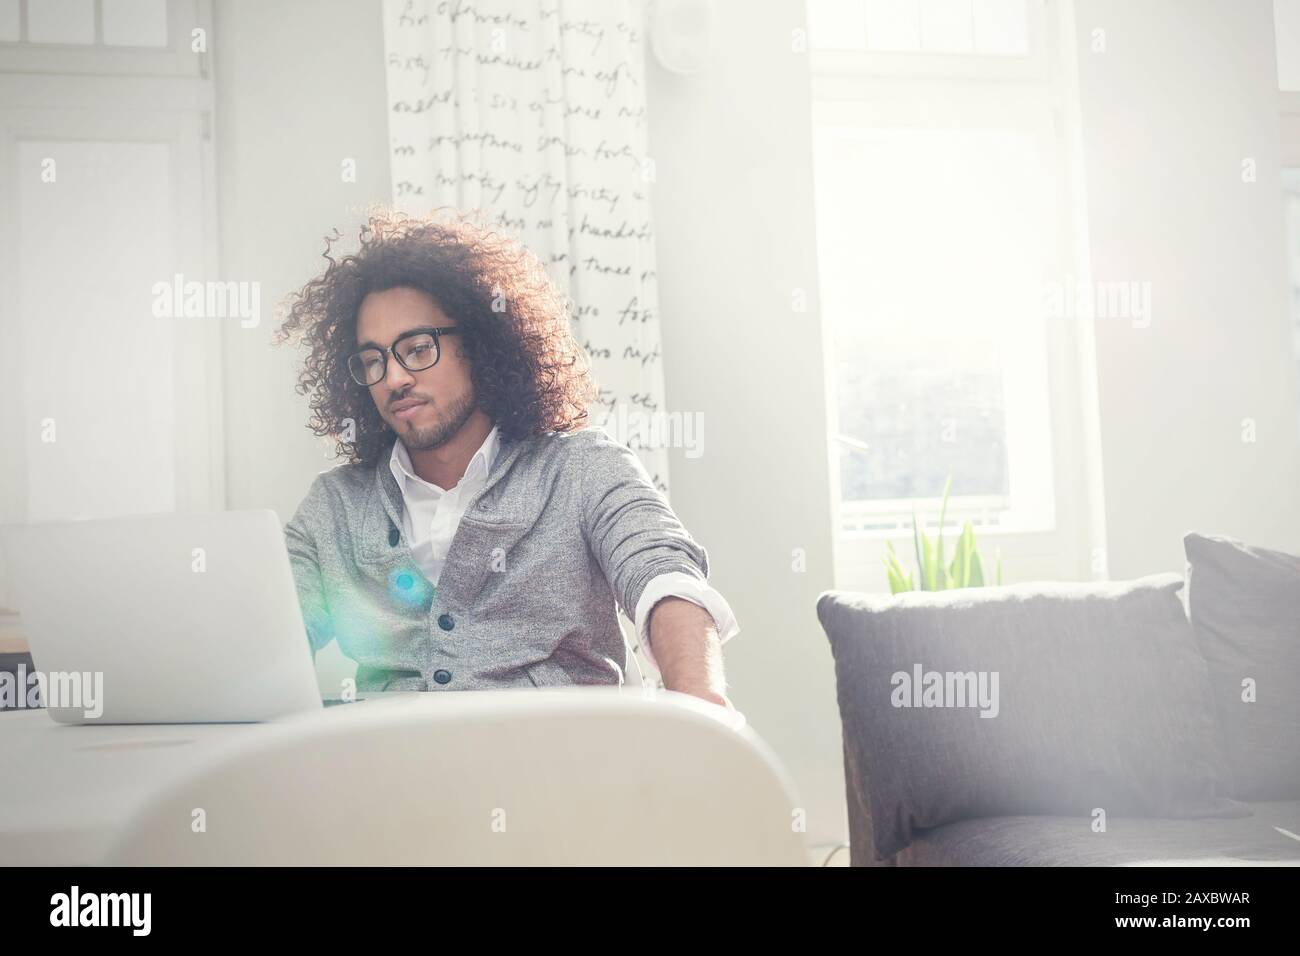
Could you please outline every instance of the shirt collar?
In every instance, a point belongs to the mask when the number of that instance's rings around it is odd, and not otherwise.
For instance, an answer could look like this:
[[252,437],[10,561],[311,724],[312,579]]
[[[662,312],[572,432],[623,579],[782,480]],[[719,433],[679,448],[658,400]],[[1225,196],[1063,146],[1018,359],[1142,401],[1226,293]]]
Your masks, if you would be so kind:
[[[499,451],[500,443],[498,427],[494,425],[468,464],[462,481],[484,477],[489,474]],[[394,443],[390,459],[390,468],[400,489],[405,490],[408,482],[414,482],[441,493],[446,490],[422,479],[416,475],[407,450],[399,437]]]

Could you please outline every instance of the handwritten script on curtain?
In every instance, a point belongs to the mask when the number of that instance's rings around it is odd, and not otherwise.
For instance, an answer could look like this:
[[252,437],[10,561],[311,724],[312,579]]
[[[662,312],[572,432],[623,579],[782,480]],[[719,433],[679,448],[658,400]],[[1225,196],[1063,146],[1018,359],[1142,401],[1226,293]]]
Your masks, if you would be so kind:
[[589,357],[600,394],[590,418],[635,449],[655,484],[667,493],[667,462],[664,447],[644,436],[663,434],[654,424],[665,416],[650,194],[655,169],[647,156],[642,4],[636,0],[385,0],[384,8],[393,203],[414,216],[443,207],[482,212],[490,222],[516,236],[545,262],[554,280],[569,297],[574,331]]

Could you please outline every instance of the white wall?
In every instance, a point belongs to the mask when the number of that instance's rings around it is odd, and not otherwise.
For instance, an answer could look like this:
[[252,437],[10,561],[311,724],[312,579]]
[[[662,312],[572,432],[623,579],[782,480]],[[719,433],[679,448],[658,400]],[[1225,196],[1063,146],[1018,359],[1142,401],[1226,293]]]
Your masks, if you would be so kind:
[[[331,445],[307,431],[308,403],[293,392],[300,356],[292,346],[273,347],[274,305],[323,269],[323,238],[337,227],[354,240],[368,203],[389,201],[390,192],[382,22],[378,0],[361,4],[347,0],[224,0],[214,5],[217,174],[222,278],[262,283],[262,322],[252,330],[228,325],[224,337],[227,506],[233,509],[273,508],[284,521],[291,516],[317,473],[334,464]],[[355,667],[333,643],[316,656],[318,680],[323,693],[338,697],[342,681],[355,673]],[[343,181],[343,160],[355,160],[355,182]]]
[[[697,459],[671,456],[672,501],[682,520],[710,552],[713,582],[733,604],[742,632],[727,648],[726,663],[732,698],[790,771],[808,814],[808,837],[814,844],[841,839],[845,830],[841,737],[829,645],[815,617],[818,593],[832,586],[831,511],[821,329],[818,317],[812,181],[811,96],[807,55],[792,52],[791,31],[803,23],[802,4],[796,0],[762,3],[722,0],[714,5],[719,28],[707,71],[689,76],[672,75],[651,61],[648,70],[649,149],[657,167],[654,204],[668,408],[705,416],[704,454]],[[808,294],[807,312],[791,309],[796,288]],[[792,571],[795,548],[806,553],[806,572]]]
[[[1152,323],[1143,330],[1121,322],[1097,323],[1097,364],[1110,574],[1114,579],[1183,567],[1181,536],[1187,530],[1234,535],[1254,543],[1300,551],[1300,444],[1297,440],[1297,390],[1289,320],[1279,168],[1277,92],[1271,0],[1083,0],[1077,4],[1079,76],[1094,278],[1152,282]],[[1105,30],[1105,53],[1092,52],[1093,29]],[[1242,162],[1255,160],[1256,182],[1242,182]],[[1244,418],[1255,421],[1256,442],[1242,442]]]
[[[328,445],[306,431],[307,402],[293,393],[299,354],[290,346],[273,348],[274,304],[323,269],[323,238],[337,227],[354,237],[365,204],[387,200],[390,194],[382,26],[379,3],[342,0],[224,0],[214,5],[214,66],[221,277],[262,283],[262,322],[255,329],[227,328],[224,343],[228,508],[274,508],[286,521],[302,499],[313,476],[330,465]],[[347,157],[356,161],[356,183],[343,182],[342,163]]]

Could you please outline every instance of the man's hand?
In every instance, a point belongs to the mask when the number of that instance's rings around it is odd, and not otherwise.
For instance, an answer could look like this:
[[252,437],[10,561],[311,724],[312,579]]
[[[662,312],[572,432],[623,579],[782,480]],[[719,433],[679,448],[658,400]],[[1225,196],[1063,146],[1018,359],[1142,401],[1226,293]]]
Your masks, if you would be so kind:
[[734,711],[735,707],[725,694],[716,694],[709,692],[696,695],[705,700]]
[[666,689],[689,694],[730,709],[735,709],[725,694],[722,651],[714,619],[708,611],[691,601],[675,597],[666,597],[655,604],[650,613],[650,619],[647,631]]

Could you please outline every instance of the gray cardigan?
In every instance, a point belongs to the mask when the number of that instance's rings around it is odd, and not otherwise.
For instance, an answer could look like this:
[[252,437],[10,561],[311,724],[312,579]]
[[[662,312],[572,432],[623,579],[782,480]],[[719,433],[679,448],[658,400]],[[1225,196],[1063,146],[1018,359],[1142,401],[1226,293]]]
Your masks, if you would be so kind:
[[573,684],[617,684],[628,663],[615,603],[631,612],[648,582],[661,573],[680,572],[707,581],[707,553],[685,530],[633,452],[596,428],[503,443],[483,488],[467,505],[436,587],[422,575],[401,532],[403,499],[383,453],[375,465],[345,464],[320,474],[284,531],[312,653],[334,640],[357,665],[357,690],[462,690]]

